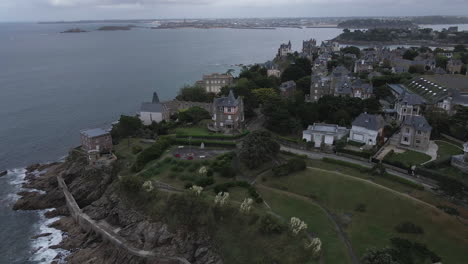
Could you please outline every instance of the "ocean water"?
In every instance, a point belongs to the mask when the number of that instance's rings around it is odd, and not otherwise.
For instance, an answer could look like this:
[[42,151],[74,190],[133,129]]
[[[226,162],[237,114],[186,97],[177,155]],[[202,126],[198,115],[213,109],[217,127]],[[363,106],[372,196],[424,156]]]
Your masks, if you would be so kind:
[[[118,119],[120,114],[135,114],[141,102],[151,100],[152,91],[157,91],[162,100],[173,99],[181,86],[195,82],[204,74],[215,72],[224,72],[238,64],[249,64],[268,61],[273,58],[279,45],[290,40],[295,50],[301,50],[302,40],[314,38],[320,41],[333,38],[340,33],[340,29],[287,29],[267,30],[201,29],[157,30],[138,28],[127,31],[113,31],[72,34],[60,34],[59,32],[76,27],[92,30],[102,26],[98,24],[77,25],[0,23],[0,171],[8,168],[9,174],[0,180],[0,263],[49,263],[57,253],[67,254],[48,249],[48,245],[58,244],[63,235],[59,232],[46,226],[54,220],[44,219],[43,212],[15,212],[11,210],[24,177],[24,167],[30,163],[54,161],[65,155],[70,148],[79,144],[79,129],[105,126]],[[43,233],[54,233],[50,236],[32,240],[31,236]]]

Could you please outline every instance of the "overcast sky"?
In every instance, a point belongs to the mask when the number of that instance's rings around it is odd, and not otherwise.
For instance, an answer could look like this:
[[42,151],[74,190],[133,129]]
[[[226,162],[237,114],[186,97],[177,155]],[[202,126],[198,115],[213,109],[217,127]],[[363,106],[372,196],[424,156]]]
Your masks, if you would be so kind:
[[0,21],[40,21],[102,19],[161,18],[222,18],[245,17],[313,17],[336,16],[397,16],[420,15],[468,15],[468,0],[0,0]]

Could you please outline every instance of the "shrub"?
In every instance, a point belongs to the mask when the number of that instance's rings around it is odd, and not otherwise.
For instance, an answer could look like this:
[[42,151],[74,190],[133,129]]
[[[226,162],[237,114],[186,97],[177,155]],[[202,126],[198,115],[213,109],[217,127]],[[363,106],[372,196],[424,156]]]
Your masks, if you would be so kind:
[[138,193],[141,189],[144,182],[144,181],[141,177],[132,175],[130,176],[125,176],[120,179],[120,184],[123,190],[129,193]]
[[458,216],[460,215],[459,211],[455,208],[442,205],[440,205],[436,207],[442,210],[446,213],[450,215]]
[[276,176],[285,176],[292,173],[299,171],[305,170],[307,165],[306,164],[305,160],[301,158],[293,158],[289,160],[284,164],[273,168],[273,175]]
[[260,225],[259,229],[261,233],[266,235],[275,234],[280,234],[286,229],[284,224],[283,224],[275,217],[269,214],[265,215],[261,218]]
[[142,151],[142,147],[137,145],[136,145],[132,147],[132,152],[133,154],[137,154]]
[[361,203],[359,204],[355,207],[355,211],[360,212],[366,212],[366,208],[367,209],[365,204]]
[[407,221],[406,221],[399,224],[395,227],[395,230],[400,233],[418,234],[422,234],[424,233],[423,229],[419,226],[418,226],[411,222]]
[[146,149],[141,152],[138,155],[135,162],[132,167],[132,170],[136,172],[141,171],[146,164],[151,161],[160,157],[164,152],[172,143],[172,142],[171,138],[167,137],[160,137],[153,145]]
[[195,185],[202,186],[200,187],[205,187],[211,185],[215,183],[214,179],[211,177],[202,177],[204,178],[200,178],[195,181]]
[[329,158],[322,158],[322,161],[333,164],[344,166],[356,169],[362,172],[368,172],[369,170],[367,167],[357,164],[345,161]]

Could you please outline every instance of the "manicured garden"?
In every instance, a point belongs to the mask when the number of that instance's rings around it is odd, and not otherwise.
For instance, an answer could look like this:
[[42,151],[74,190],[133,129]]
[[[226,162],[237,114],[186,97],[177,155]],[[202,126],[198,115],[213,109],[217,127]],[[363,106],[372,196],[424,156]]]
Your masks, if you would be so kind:
[[406,150],[405,152],[401,153],[397,153],[393,151],[391,151],[385,156],[384,161],[397,166],[402,167],[406,167],[408,168],[414,165],[419,165],[430,160],[431,158],[429,155],[419,152],[411,150]]
[[[435,252],[442,257],[442,263],[463,263],[468,262],[468,255],[466,255],[468,228],[461,223],[457,219],[442,212],[428,205],[411,199],[365,181],[352,177],[315,169],[308,170],[284,177],[267,177],[263,184],[314,199],[321,203],[333,212],[339,218],[346,218],[346,230],[353,246],[360,256],[370,247],[376,247],[381,248],[389,245],[389,240],[394,237],[401,237],[426,244],[428,248]],[[399,234],[394,228],[403,221],[410,221],[424,229],[424,234],[414,235]],[[364,209],[357,210],[360,204]]]
[[443,141],[436,141],[436,143],[438,146],[437,157],[437,161],[443,160],[451,158],[451,156],[456,155],[463,154],[463,152],[462,148],[454,145],[450,143]]

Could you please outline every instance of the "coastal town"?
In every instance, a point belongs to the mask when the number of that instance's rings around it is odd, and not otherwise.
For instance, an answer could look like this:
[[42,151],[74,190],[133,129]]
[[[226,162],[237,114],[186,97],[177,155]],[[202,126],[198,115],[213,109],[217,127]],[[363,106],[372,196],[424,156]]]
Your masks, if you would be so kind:
[[[45,189],[45,193],[26,194],[17,202],[16,209],[32,209],[34,201],[40,200],[44,208],[55,207],[54,215],[66,215],[54,225],[67,231],[76,241],[66,240],[58,246],[72,252],[67,260],[78,264],[92,256],[99,262],[140,263],[186,263],[203,264],[240,263],[341,263],[365,264],[398,263],[467,263],[468,209],[468,46],[460,44],[449,47],[390,47],[375,44],[365,48],[341,45],[337,40],[317,41],[312,37],[302,42],[302,49],[294,52],[291,41],[280,44],[271,61],[243,67],[237,76],[232,69],[222,73],[205,73],[193,84],[182,87],[174,100],[161,100],[157,89],[135,105],[140,107],[135,115],[123,115],[109,128],[87,128],[77,132],[81,145],[71,150],[65,162],[28,167],[30,186]],[[444,29],[448,38],[457,36],[459,28]],[[395,262],[372,262],[386,256]],[[35,178],[34,173],[44,176]]]

